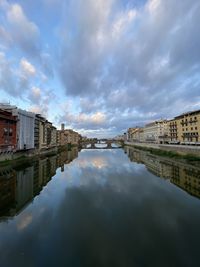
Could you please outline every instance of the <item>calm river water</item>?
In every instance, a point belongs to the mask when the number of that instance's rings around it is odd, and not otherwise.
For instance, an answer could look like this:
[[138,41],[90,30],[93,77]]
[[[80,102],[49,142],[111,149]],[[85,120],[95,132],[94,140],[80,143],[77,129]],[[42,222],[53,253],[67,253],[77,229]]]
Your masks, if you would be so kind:
[[149,153],[129,148],[124,149],[109,149],[84,150],[80,152],[76,149],[51,157],[38,160],[27,166],[10,166],[0,169],[0,267],[7,267],[44,267],[48,266],[91,267],[101,266],[116,267],[164,266],[169,267],[176,266],[200,266],[200,166],[164,158],[160,158]]

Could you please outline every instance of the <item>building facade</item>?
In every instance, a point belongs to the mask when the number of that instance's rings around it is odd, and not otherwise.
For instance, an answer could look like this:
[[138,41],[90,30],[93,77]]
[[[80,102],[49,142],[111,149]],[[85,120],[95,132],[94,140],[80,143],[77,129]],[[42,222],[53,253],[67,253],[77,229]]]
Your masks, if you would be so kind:
[[39,128],[39,149],[46,149],[47,147],[47,131],[46,118],[42,117],[40,117]]
[[134,142],[144,142],[144,132],[143,128],[130,128],[131,130],[130,129],[128,136],[129,134],[129,140],[127,141]]
[[81,140],[81,135],[77,132],[76,132],[71,129],[64,129],[64,125],[62,123],[61,128],[61,130],[57,130],[57,142],[59,146],[70,145],[78,145],[80,140]]
[[13,113],[4,110],[0,110],[0,152],[10,151],[14,151],[16,149],[17,145],[17,135],[16,131],[17,127],[17,121],[16,117],[11,114]]
[[39,149],[40,139],[40,131],[39,133],[40,127],[40,115],[36,114],[35,119],[34,134],[34,143],[35,149]]
[[137,128],[129,128],[127,132],[127,141],[132,142],[133,142],[133,134]]
[[0,104],[0,109],[3,109],[12,113],[12,115],[16,117],[17,119],[17,150],[32,149],[34,148],[34,136],[35,118],[35,114],[31,112],[28,112],[24,110],[18,108],[9,104]]
[[176,121],[177,125],[177,130],[178,140],[183,144],[200,144],[200,110],[198,110],[196,111],[188,112],[175,117],[174,120]]
[[164,143],[168,141],[168,125],[167,120],[159,120],[145,125],[144,130],[144,141],[148,142],[157,143]]
[[57,131],[56,127],[52,125],[51,130],[51,141],[50,146],[53,147],[57,146]]
[[50,122],[45,118],[39,114],[36,114],[35,119],[35,148],[40,150],[42,149],[46,149],[51,147],[55,147],[57,144],[57,131],[56,127],[53,126],[51,122]]
[[176,144],[180,143],[179,136],[178,136],[179,120],[173,119],[171,120],[170,120],[166,123],[168,123],[168,143],[172,144]]

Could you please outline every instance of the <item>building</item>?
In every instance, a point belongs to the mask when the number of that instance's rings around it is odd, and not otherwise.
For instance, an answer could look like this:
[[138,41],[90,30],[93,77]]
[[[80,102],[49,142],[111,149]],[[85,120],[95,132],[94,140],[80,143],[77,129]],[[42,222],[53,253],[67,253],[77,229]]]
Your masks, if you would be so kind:
[[138,128],[129,128],[128,133],[128,141],[131,142],[143,142],[144,140],[144,132],[143,128],[142,128],[136,127]]
[[66,132],[65,134],[65,130],[57,130],[57,144],[60,146],[64,146],[68,144],[68,137]]
[[132,142],[133,140],[133,134],[137,128],[129,128],[127,132],[127,141]]
[[18,108],[15,106],[8,104],[0,104],[0,109],[3,109],[12,113],[12,115],[16,117],[17,119],[17,150],[29,149],[33,149],[34,147],[34,136],[35,118],[35,114],[31,112],[26,111]]
[[198,111],[187,112],[175,117],[174,120],[176,122],[177,126],[177,132],[178,140],[183,144],[200,144],[200,110],[196,110]]
[[139,142],[144,142],[144,129],[143,128],[139,128],[139,134],[138,132],[139,138]]
[[4,110],[0,109],[0,152],[10,151],[14,151],[16,149],[17,145],[17,136],[16,132],[17,128],[17,121],[16,116],[13,116],[12,113]]
[[52,123],[48,121],[46,121],[47,136],[47,147],[50,147],[51,145],[52,131]]
[[80,134],[78,134],[78,140],[80,144],[83,140],[82,135]]
[[40,116],[39,127],[39,149],[46,149],[47,147],[47,122],[46,118]]
[[35,135],[35,148],[40,150],[42,149],[46,149],[51,147],[55,147],[57,144],[57,131],[56,127],[53,126],[51,122],[50,122],[45,118],[39,114],[36,114],[35,119],[35,127],[34,131]]
[[144,130],[144,141],[149,142],[161,144],[159,143],[166,143],[168,140],[168,125],[167,120],[159,120],[145,125]]
[[57,128],[56,127],[52,125],[51,130],[51,144],[50,142],[51,147],[53,147],[57,146]]
[[180,141],[178,137],[178,130],[179,120],[173,119],[171,120],[170,120],[167,122],[168,126],[168,142],[171,144],[176,144],[180,143]]
[[46,130],[46,135],[47,147],[49,148],[57,146],[57,130],[55,126],[53,126],[53,124],[47,120],[46,120],[45,124]]
[[61,130],[64,131],[65,129],[65,124],[63,122],[61,125]]
[[44,134],[43,130],[42,123],[46,121],[47,120],[40,115],[41,114],[36,114],[35,116],[35,120],[34,135],[34,139],[35,149],[40,149],[43,147],[44,139],[43,141]]
[[187,112],[177,116],[173,119],[168,121],[168,131],[169,143],[176,144],[200,144],[200,110],[196,110],[198,111]]
[[46,118],[40,115],[41,114],[36,114],[35,119],[35,127],[34,131],[35,141],[35,148],[40,150],[42,149],[46,149],[47,147],[47,126],[46,122],[47,122]]
[[79,141],[79,136],[78,132],[76,132],[71,129],[68,129],[64,131],[67,132],[68,136],[68,144],[74,145],[78,145]]
[[67,145],[78,145],[81,139],[81,135],[77,132],[76,132],[71,129],[64,129],[64,127],[62,123],[61,126],[61,130],[58,130],[57,133],[57,141],[58,145],[62,146]]

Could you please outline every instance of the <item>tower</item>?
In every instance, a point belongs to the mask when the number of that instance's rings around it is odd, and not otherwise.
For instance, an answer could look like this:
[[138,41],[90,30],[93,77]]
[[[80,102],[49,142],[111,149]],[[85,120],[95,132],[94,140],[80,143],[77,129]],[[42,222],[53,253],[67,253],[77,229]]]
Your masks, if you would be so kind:
[[63,122],[61,125],[61,129],[63,132],[65,128],[65,124]]

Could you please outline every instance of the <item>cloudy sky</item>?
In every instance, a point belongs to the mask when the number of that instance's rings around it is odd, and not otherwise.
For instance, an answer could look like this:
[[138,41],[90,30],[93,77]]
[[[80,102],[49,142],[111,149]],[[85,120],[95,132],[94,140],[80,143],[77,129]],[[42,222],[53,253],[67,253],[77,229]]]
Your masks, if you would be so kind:
[[170,118],[185,111],[200,109],[200,0],[36,0],[0,0],[0,101],[17,105],[22,108],[43,114],[57,126],[64,121],[68,128],[72,128],[88,136],[113,136],[124,132],[128,127],[141,126],[150,121],[161,118]]

